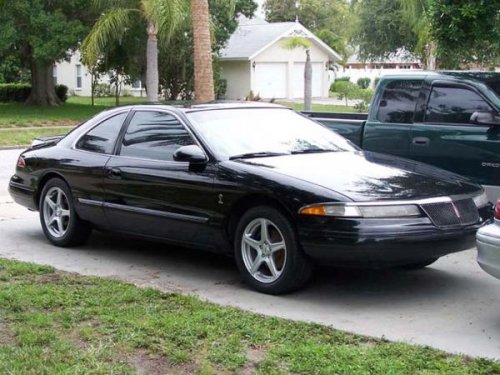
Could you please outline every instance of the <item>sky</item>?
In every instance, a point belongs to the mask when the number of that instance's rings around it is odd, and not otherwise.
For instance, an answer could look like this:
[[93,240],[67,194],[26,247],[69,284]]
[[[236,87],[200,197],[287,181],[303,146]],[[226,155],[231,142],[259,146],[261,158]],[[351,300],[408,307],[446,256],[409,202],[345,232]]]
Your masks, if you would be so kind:
[[256,12],[255,14],[260,17],[264,18],[264,15],[262,11],[262,4],[263,4],[265,0],[255,0],[255,2],[259,4],[259,8]]

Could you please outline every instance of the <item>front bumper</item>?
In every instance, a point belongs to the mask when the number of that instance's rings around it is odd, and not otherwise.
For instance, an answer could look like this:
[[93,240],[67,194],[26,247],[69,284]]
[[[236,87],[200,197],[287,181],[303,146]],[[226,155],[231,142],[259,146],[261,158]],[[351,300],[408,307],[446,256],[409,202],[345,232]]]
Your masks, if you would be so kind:
[[298,226],[299,238],[304,252],[312,258],[324,262],[347,266],[393,266],[417,263],[474,247],[476,231],[485,223],[488,217],[482,218],[482,223],[450,229],[439,229],[433,225],[429,219],[424,217],[405,219],[351,219],[300,217]]
[[477,243],[478,255],[477,260],[482,269],[491,275],[499,279],[500,279],[500,222],[496,221],[495,223],[484,227],[479,230],[477,234]]
[[15,175],[11,177],[9,184],[9,193],[15,202],[21,205],[26,207],[31,210],[38,210],[36,201],[36,197],[35,190],[21,183],[18,176]]

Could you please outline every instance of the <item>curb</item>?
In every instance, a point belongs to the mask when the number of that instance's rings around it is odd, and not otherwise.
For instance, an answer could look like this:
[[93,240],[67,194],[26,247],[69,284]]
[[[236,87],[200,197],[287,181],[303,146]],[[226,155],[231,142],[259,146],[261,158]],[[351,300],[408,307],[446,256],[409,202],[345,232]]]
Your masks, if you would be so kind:
[[5,150],[13,150],[18,149],[22,151],[23,150],[29,147],[29,144],[25,145],[16,145],[0,146],[0,151]]

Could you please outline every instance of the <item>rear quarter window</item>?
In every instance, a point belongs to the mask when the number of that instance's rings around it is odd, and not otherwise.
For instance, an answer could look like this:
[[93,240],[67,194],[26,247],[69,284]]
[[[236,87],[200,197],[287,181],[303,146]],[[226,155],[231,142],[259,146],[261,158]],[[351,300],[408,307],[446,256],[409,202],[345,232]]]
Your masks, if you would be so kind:
[[379,109],[377,114],[377,118],[380,122],[389,123],[412,123],[416,106],[423,80],[397,80],[391,82],[386,85],[379,103]]

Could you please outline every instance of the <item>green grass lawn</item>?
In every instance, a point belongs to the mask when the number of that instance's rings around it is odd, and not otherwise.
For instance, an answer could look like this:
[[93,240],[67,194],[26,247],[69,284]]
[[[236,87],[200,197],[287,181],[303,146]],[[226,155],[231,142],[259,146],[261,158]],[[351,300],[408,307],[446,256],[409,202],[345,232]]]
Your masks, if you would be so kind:
[[[69,98],[64,105],[56,107],[43,107],[31,106],[20,103],[0,103],[0,128],[42,127],[51,126],[65,126],[74,125],[84,120],[109,107],[114,106],[115,102],[114,98],[96,98],[95,106],[91,106],[91,97],[78,97],[74,96]],[[145,98],[124,97],[120,99],[120,104],[131,104],[144,102]]]
[[33,129],[34,128],[26,129],[0,129],[0,146],[26,146],[30,144],[35,138],[43,136],[58,135],[62,135],[67,133],[73,127],[67,127],[54,126],[50,127],[44,127]]
[[390,342],[340,332],[324,326],[266,317],[232,308],[221,307],[202,301],[195,297],[140,288],[115,280],[80,276],[56,271],[49,267],[0,259],[0,374],[106,374],[163,373],[215,374],[236,373],[285,374],[289,373],[312,374],[500,374],[500,363],[447,354],[430,348]]
[[[346,112],[356,112],[354,108],[350,106],[338,105],[312,104],[312,112],[335,112],[339,113]],[[287,102],[281,101],[276,103],[278,104],[285,105],[301,112],[304,108],[303,103]]]

